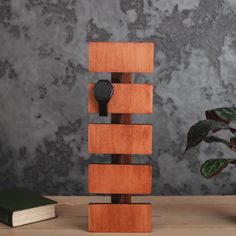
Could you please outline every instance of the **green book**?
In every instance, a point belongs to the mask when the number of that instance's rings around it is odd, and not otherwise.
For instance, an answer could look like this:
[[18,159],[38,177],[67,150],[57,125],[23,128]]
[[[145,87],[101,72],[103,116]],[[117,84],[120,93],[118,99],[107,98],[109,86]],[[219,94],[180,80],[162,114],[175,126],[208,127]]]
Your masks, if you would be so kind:
[[0,221],[10,226],[14,227],[18,226],[32,223],[52,218],[56,217],[55,210],[55,205],[57,202],[50,199],[44,197],[38,194],[28,190],[21,188],[14,188],[16,189],[0,190]]

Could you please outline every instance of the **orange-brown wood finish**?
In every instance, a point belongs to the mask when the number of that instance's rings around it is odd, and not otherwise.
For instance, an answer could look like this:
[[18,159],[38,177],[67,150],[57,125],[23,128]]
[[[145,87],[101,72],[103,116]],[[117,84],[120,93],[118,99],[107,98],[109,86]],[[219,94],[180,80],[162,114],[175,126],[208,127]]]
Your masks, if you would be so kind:
[[[88,189],[90,193],[107,194],[111,194],[111,204],[99,204],[95,203],[89,205],[89,231],[94,232],[151,232],[152,228],[151,210],[151,204],[131,204],[131,194],[150,194],[152,187],[152,165],[132,165],[132,154],[152,154],[152,125],[132,125],[132,114],[148,114],[152,113],[153,93],[153,86],[150,84],[132,84],[132,74],[137,72],[148,73],[153,71],[154,53],[154,43],[102,42],[93,42],[89,44],[89,71],[94,72],[107,72],[111,73],[111,81],[114,87],[114,93],[108,104],[108,111],[111,115],[111,124],[89,124],[88,131],[88,149],[89,153],[102,154],[111,154],[111,164],[90,164],[88,168]],[[93,113],[98,113],[98,106],[93,94],[94,84],[90,84],[88,91],[88,112]]]
[[[153,107],[153,85],[149,84],[120,84],[114,83],[113,85],[114,89],[114,93],[108,104],[108,113],[120,113],[131,114],[131,113],[138,114],[136,113],[143,114],[148,114],[152,113]],[[88,112],[93,113],[98,113],[98,104],[94,96],[93,91],[94,87],[94,83],[90,83],[88,89]]]
[[[118,113],[111,113],[111,123],[114,124],[131,124],[132,122],[132,114],[128,113],[124,114]],[[111,82],[114,83],[119,83],[132,84],[132,74],[130,73],[111,73]],[[132,155],[130,154],[111,154],[111,163],[114,164],[131,164],[132,162]],[[132,199],[132,198],[131,194],[111,194],[111,203],[123,203],[128,204],[126,203],[131,203]]]
[[139,43],[117,42],[89,42],[89,72],[110,72],[133,73],[139,73],[137,72],[145,73],[149,73],[153,71],[154,51],[154,43]]
[[126,164],[122,165],[112,164],[89,164],[88,169],[88,193],[115,194],[150,194],[152,189],[152,165],[136,165]]
[[139,125],[117,124],[89,124],[88,129],[88,153],[107,154],[152,154],[152,125]]
[[152,209],[150,204],[97,204],[89,204],[89,212],[88,227],[90,232],[143,232],[143,233],[147,232],[151,232],[152,226]]

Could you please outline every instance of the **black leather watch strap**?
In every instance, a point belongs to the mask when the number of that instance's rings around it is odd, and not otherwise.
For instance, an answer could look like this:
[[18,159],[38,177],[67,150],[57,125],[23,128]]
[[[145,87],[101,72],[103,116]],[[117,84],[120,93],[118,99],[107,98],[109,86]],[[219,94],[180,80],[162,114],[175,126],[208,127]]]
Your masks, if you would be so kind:
[[106,102],[104,102],[98,101],[99,111],[99,116],[108,116],[107,107],[108,107],[108,103]]

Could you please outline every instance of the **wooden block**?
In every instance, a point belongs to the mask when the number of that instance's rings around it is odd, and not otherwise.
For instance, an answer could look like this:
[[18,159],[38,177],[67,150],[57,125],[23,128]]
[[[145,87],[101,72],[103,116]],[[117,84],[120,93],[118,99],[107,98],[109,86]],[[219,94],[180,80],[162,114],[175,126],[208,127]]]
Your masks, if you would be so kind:
[[93,203],[95,204],[89,204],[88,230],[91,232],[152,232],[152,213],[151,204],[99,204]]
[[150,194],[152,189],[152,165],[134,165],[128,164],[130,165],[124,164],[125,165],[119,164],[120,165],[112,164],[89,164],[88,169],[88,192],[91,193],[117,194]]
[[154,43],[139,43],[117,42],[89,42],[89,72],[118,72],[122,73],[135,72],[147,73],[153,71],[154,57]]
[[[108,113],[124,113],[128,114],[135,113],[143,113],[148,114],[152,113],[153,103],[153,85],[149,84],[113,84],[114,89],[114,93],[111,99],[108,104]],[[94,96],[93,91],[94,87],[94,83],[89,84],[88,91],[88,112],[93,113],[98,113],[98,104]]]
[[152,125],[143,125],[113,124],[89,124],[88,129],[88,153],[113,154],[152,154]]

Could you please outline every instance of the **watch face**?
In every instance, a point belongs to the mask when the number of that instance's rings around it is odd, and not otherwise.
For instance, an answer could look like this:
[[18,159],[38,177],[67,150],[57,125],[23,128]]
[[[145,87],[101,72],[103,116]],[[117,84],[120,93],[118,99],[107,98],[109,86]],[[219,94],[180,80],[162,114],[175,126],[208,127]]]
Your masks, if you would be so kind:
[[97,100],[100,101],[108,101],[112,95],[113,93],[113,87],[111,83],[107,80],[100,80],[95,84],[94,89],[94,94]]

